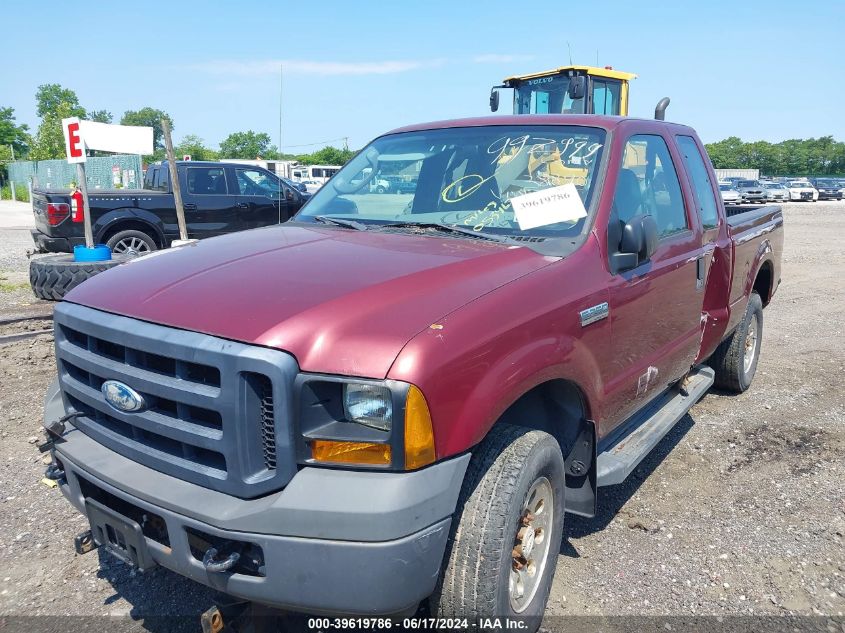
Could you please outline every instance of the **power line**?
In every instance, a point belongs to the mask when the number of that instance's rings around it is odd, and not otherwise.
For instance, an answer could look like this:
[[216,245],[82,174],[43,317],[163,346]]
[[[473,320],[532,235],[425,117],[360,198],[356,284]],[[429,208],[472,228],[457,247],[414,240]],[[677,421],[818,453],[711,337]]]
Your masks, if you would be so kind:
[[323,141],[305,144],[292,145],[284,146],[284,148],[290,148],[309,147],[319,145],[326,145],[326,144],[338,141],[345,141],[348,145],[348,137],[340,137]]

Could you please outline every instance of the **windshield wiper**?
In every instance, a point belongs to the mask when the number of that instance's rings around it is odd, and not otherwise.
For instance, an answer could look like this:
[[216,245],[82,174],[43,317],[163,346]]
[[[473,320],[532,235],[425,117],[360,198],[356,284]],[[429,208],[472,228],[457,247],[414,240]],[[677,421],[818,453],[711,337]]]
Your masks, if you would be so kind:
[[366,224],[353,220],[347,220],[338,218],[319,215],[317,216],[312,216],[312,219],[321,223],[334,225],[363,231],[368,230],[368,226]]
[[378,229],[417,229],[423,231],[428,230],[432,230],[446,233],[457,234],[499,242],[507,242],[511,241],[510,237],[490,234],[486,234],[482,232],[441,223],[393,222],[394,223],[378,224]]

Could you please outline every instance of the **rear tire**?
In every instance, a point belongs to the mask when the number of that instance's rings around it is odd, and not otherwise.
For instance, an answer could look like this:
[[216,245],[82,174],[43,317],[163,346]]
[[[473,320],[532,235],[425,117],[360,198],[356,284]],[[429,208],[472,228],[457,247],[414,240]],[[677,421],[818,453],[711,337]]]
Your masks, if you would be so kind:
[[108,261],[92,262],[76,262],[73,255],[67,254],[61,254],[38,258],[30,261],[30,281],[33,292],[37,298],[46,300],[55,301],[61,300],[68,292],[89,278],[121,263],[122,259],[113,259]]
[[565,481],[564,460],[558,443],[549,433],[502,424],[494,427],[474,452],[464,480],[447,547],[441,579],[430,601],[432,615],[438,617],[466,618],[532,616],[526,623],[528,632],[538,629],[546,605],[563,534]]
[[111,236],[106,243],[114,254],[130,257],[135,257],[147,254],[158,249],[156,242],[151,236],[144,232],[135,229],[121,231]]
[[742,393],[749,388],[756,372],[759,357],[763,331],[763,308],[760,296],[754,291],[750,297],[743,320],[730,336],[721,343],[711,358],[710,364],[715,371],[715,387],[736,393]]

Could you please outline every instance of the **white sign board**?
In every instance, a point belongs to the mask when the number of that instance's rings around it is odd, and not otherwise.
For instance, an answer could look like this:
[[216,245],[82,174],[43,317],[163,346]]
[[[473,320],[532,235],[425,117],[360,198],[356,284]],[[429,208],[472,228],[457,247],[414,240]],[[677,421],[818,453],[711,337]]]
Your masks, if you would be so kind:
[[86,157],[85,146],[81,124],[82,123],[78,117],[62,118],[62,126],[65,144],[67,161],[72,164],[86,162]]
[[561,222],[573,222],[588,216],[575,184],[569,183],[565,185],[548,188],[511,198],[510,200],[520,231]]
[[85,148],[116,153],[149,155],[153,153],[153,128],[144,126],[129,126],[108,124],[81,120],[76,117],[61,120],[65,138],[67,162],[74,163],[85,162]]

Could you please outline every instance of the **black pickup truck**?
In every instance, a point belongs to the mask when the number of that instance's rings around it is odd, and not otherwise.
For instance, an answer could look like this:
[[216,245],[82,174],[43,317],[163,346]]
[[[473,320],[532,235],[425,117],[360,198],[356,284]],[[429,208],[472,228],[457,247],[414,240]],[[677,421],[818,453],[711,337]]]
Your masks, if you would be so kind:
[[[220,162],[177,162],[189,238],[203,238],[281,223],[293,216],[310,196],[291,186],[274,174],[260,167]],[[89,203],[95,243],[105,243],[117,254],[136,255],[167,247],[179,234],[174,198],[169,177],[168,164],[164,162],[150,166],[145,173],[144,188],[139,190],[89,190]],[[73,246],[84,243],[83,215],[72,211],[71,191],[67,189],[38,189],[33,190],[32,202],[36,228],[31,231],[38,252],[72,252]]]

